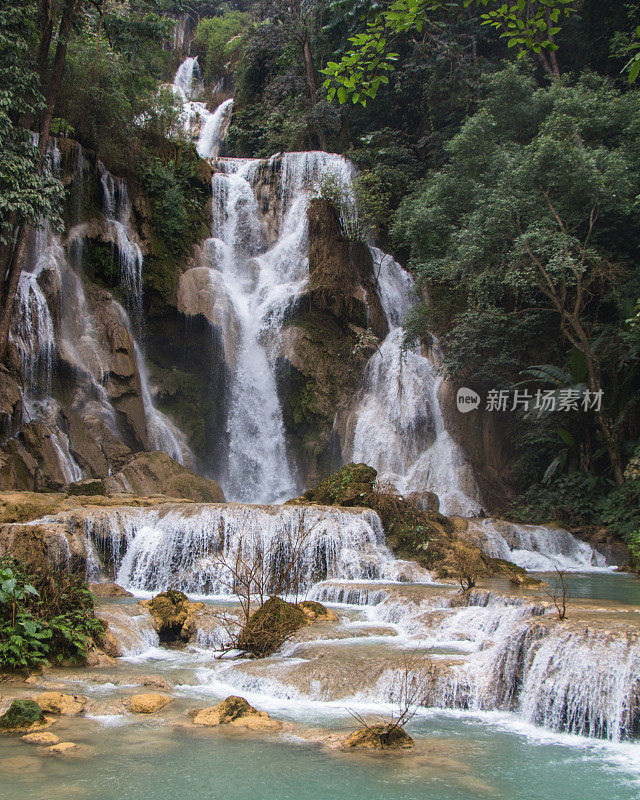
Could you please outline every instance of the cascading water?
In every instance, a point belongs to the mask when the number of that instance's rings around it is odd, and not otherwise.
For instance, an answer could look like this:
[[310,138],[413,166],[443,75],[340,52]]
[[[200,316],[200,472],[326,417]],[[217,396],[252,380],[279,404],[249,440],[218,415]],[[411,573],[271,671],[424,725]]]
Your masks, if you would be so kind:
[[[306,206],[313,188],[324,175],[332,175],[344,184],[351,167],[341,157],[319,152],[289,154],[266,161],[247,159],[223,159],[217,162],[220,171],[213,176],[213,238],[206,244],[205,251],[209,254],[212,286],[215,294],[225,296],[232,311],[223,336],[225,343],[231,343],[233,370],[230,392],[227,428],[228,446],[228,466],[220,477],[227,498],[252,502],[273,502],[291,497],[298,488],[288,460],[282,414],[276,389],[275,360],[285,313],[302,293],[308,278]],[[256,195],[258,184],[265,172],[279,182],[276,239],[269,248],[261,222]]]
[[438,494],[442,513],[472,516],[480,512],[479,493],[469,465],[461,450],[446,430],[438,397],[441,380],[434,355],[438,348],[435,343],[431,356],[426,358],[419,347],[403,347],[402,319],[412,303],[413,283],[409,275],[391,257],[371,247],[383,308],[391,331],[367,365],[362,389],[347,424],[347,439],[343,448],[345,460],[367,463],[378,470],[380,481],[394,485],[402,493],[427,490]]
[[142,279],[143,255],[139,245],[132,240],[131,216],[132,210],[125,181],[110,174],[99,161],[98,168],[100,173],[104,196],[104,212],[107,225],[113,237],[113,244],[118,254],[121,282],[134,314],[138,321],[142,312]]
[[259,563],[264,576],[276,575],[288,558],[296,554],[296,581],[300,591],[305,591],[318,581],[339,576],[349,579],[394,579],[402,567],[402,562],[397,562],[384,544],[384,534],[380,520],[375,512],[369,510],[286,506],[231,506],[161,507],[153,510],[119,509],[102,512],[96,511],[82,521],[90,552],[103,552],[102,565],[94,555],[90,563],[92,573],[100,567],[124,586],[157,592],[171,588],[201,594],[232,594],[233,580],[228,565],[236,565],[241,557],[251,564]]
[[521,525],[500,520],[486,519],[469,522],[468,530],[470,535],[490,557],[510,561],[530,571],[541,572],[553,571],[557,568],[567,571],[599,571],[608,569],[606,560],[603,555],[586,543],[581,541],[564,529],[545,526]]
[[161,451],[166,453],[179,463],[188,466],[193,466],[194,458],[184,435],[170,418],[157,409],[153,401],[149,377],[145,361],[139,346],[134,340],[136,363],[140,379],[141,392],[146,421],[147,433],[149,448]]
[[[16,301],[17,309],[10,333],[11,340],[21,356],[23,369],[25,415],[27,420],[40,419],[51,429],[51,442],[58,455],[61,472],[67,482],[81,479],[85,475],[70,453],[68,436],[59,421],[60,405],[51,395],[51,370],[56,359],[64,361],[73,374],[69,405],[75,411],[101,421],[115,438],[121,438],[115,411],[105,387],[111,370],[110,355],[100,336],[82,279],[70,261],[61,238],[45,221],[34,234],[27,266],[21,277]],[[98,165],[104,193],[104,207],[107,230],[112,231],[120,262],[122,278],[135,310],[141,314],[143,261],[140,247],[130,238],[131,208],[125,183],[110,175],[102,165]],[[135,361],[139,375],[149,446],[166,452],[181,463],[192,464],[192,457],[184,436],[169,419],[155,408],[144,358],[134,338]],[[80,272],[82,268],[82,245],[85,233],[84,226],[80,224],[69,232],[69,248]],[[120,324],[131,332],[129,317],[124,309],[112,299],[111,307]],[[54,298],[63,297],[55,321],[43,283]],[[59,165],[54,141],[50,161]],[[84,170],[84,159],[78,155],[77,170]]]
[[218,157],[223,140],[230,121],[233,100],[229,99],[220,104],[213,113],[209,111],[206,104],[196,99],[201,93],[203,88],[202,84],[199,80],[200,72],[197,57],[188,57],[179,67],[174,78],[173,91],[183,104],[181,119],[184,131],[191,135],[198,132],[197,151],[202,158],[214,159]]

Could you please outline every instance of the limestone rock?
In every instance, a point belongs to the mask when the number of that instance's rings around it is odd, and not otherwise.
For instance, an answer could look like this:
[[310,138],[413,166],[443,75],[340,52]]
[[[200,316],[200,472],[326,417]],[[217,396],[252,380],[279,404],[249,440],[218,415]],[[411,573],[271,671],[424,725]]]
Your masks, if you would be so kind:
[[378,724],[357,730],[348,736],[344,742],[344,747],[368,750],[387,750],[410,749],[414,747],[413,739],[400,727],[392,724]]
[[216,706],[203,709],[197,712],[193,719],[195,725],[214,727],[222,725],[232,725],[236,727],[242,727],[256,731],[278,730],[281,726],[280,722],[272,719],[266,712],[259,711],[250,705],[244,698],[236,696],[230,696]]
[[148,610],[153,617],[154,626],[162,643],[177,644],[187,642],[193,633],[193,623],[195,615],[199,612],[205,610],[205,604],[191,602],[184,593],[171,589],[157,595],[150,600],[141,601],[139,605]]
[[76,751],[80,749],[79,745],[75,743],[71,742],[60,742],[54,745],[47,748],[47,752],[57,755],[65,755],[73,751]]
[[[203,315],[210,324],[218,329],[222,337],[225,362],[229,367],[233,368],[239,335],[239,326],[235,316],[234,307],[222,277],[219,273],[211,270],[209,266],[198,266],[188,270],[180,276],[177,294],[178,310],[187,316]],[[199,260],[215,261],[216,251],[211,251],[210,239],[205,245],[210,250],[202,253]]]
[[154,713],[161,710],[167,706],[172,702],[172,698],[164,694],[152,693],[140,693],[132,696],[125,701],[125,706],[129,712],[134,713],[147,714]]
[[121,493],[123,488],[140,496],[163,494],[172,497],[185,498],[198,502],[221,503],[225,502],[224,494],[216,482],[210,479],[197,475],[187,468],[181,465],[163,452],[155,451],[136,454],[118,473],[104,480],[106,492]]
[[106,582],[96,582],[88,584],[90,590],[94,597],[99,598],[128,597],[132,597],[133,594],[117,584],[113,582],[104,581]]
[[298,603],[298,606],[303,612],[308,621],[313,623],[320,622],[335,622],[339,620],[338,616],[334,612],[318,602],[306,600]]
[[164,691],[171,691],[172,687],[168,681],[162,677],[157,675],[145,675],[138,678],[139,685],[146,687],[150,687],[160,689]]
[[60,738],[51,732],[42,731],[44,732],[38,732],[27,734],[21,737],[21,741],[35,745],[43,745],[52,746],[57,744],[60,742]]
[[39,705],[42,710],[51,713],[66,716],[77,716],[83,711],[88,701],[86,697],[79,695],[70,695],[59,692],[52,691],[41,693],[35,698],[35,702]]

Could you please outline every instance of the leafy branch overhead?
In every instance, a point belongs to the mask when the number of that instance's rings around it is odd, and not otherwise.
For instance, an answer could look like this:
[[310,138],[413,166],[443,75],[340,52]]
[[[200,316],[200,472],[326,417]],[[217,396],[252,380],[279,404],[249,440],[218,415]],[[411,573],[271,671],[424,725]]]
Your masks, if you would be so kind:
[[510,48],[517,48],[519,59],[531,53],[537,56],[549,74],[558,75],[559,71],[555,51],[559,48],[554,38],[561,30],[563,20],[575,10],[575,0],[512,0],[506,3],[495,0],[459,0],[455,3],[444,0],[394,0],[380,11],[365,11],[360,16],[366,28],[347,39],[349,46],[339,61],[329,61],[321,72],[326,77],[323,84],[330,102],[336,98],[341,105],[349,102],[366,106],[369,99],[375,98],[382,84],[387,84],[399,58],[397,43],[401,36],[409,34],[423,41],[437,42],[438,34],[447,24],[452,15],[472,5],[479,10],[482,24],[495,28]]

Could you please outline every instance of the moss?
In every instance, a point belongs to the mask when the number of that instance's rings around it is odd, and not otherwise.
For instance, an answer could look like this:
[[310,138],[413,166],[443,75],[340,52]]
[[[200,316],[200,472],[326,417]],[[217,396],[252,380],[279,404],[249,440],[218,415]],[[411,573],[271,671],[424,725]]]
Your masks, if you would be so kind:
[[277,597],[272,597],[251,614],[238,640],[238,648],[257,657],[268,656],[274,652],[298,629],[305,626],[308,621],[303,611],[296,605],[283,600]]
[[322,481],[316,488],[305,493],[302,498],[306,501],[324,505],[331,505],[350,506],[367,505],[374,490],[374,485],[377,478],[377,473],[375,469],[365,464],[358,464],[350,463],[341,468],[338,472]]
[[69,495],[82,495],[86,496],[103,495],[106,493],[104,481],[100,479],[89,479],[76,482],[70,484],[67,490]]
[[18,699],[13,701],[10,707],[7,711],[0,719],[0,729],[8,730],[15,729],[24,729],[34,724],[44,722],[45,720],[42,710],[38,704],[32,700],[22,700]]

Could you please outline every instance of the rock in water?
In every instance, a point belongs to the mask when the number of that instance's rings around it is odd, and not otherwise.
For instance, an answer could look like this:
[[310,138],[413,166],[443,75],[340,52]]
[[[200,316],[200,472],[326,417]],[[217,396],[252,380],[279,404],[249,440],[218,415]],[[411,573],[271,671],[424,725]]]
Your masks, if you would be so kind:
[[222,725],[233,725],[237,727],[243,727],[253,730],[278,730],[282,724],[276,720],[272,720],[268,714],[252,707],[244,698],[237,696],[230,696],[214,707],[206,708],[198,711],[194,717],[193,724],[208,727],[216,727]]
[[35,698],[35,701],[42,710],[51,713],[66,716],[76,716],[83,711],[87,703],[87,698],[79,695],[70,695],[54,691],[42,693]]
[[32,700],[14,700],[10,707],[0,719],[0,729],[5,731],[18,730],[24,730],[29,728],[33,725],[44,724],[46,721],[42,710],[38,703]]
[[60,741],[59,737],[52,733],[44,731],[46,732],[39,732],[27,734],[21,737],[21,740],[26,743],[37,745],[43,745],[52,746],[58,744]]
[[268,600],[250,616],[248,621],[241,633],[237,643],[238,649],[248,652],[257,657],[267,656],[275,652],[294,632],[308,623],[307,616],[301,608],[278,597],[273,597]]
[[393,724],[379,724],[358,729],[348,736],[344,743],[344,747],[371,750],[386,750],[409,749],[414,748],[414,741],[401,727]]
[[308,622],[314,623],[321,622],[336,622],[339,618],[335,613],[320,603],[315,601],[306,600],[297,604],[299,608],[303,611]]
[[166,695],[155,693],[144,693],[131,696],[125,703],[127,710],[132,713],[142,713],[147,714],[154,713],[164,708],[172,702],[172,699]]
[[192,623],[196,612],[201,611],[205,608],[204,603],[192,603],[185,594],[177,590],[170,589],[165,592],[160,593],[150,600],[141,601],[140,605],[148,609],[154,619],[154,626],[162,643],[176,644],[187,642],[192,632]]

